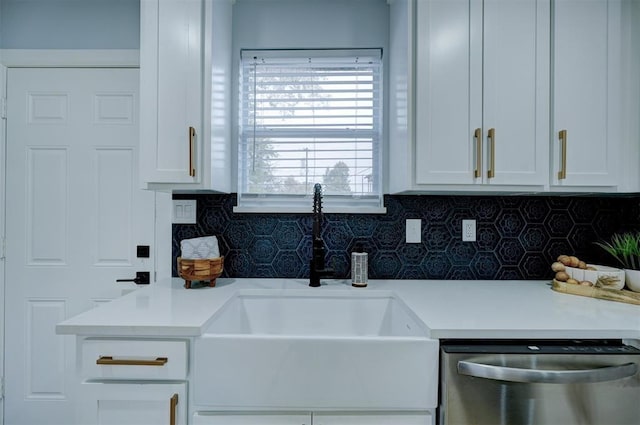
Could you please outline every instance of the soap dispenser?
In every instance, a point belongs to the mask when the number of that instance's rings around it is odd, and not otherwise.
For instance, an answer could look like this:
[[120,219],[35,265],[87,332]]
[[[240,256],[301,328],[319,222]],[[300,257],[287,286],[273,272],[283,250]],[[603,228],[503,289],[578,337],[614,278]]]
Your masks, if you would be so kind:
[[351,255],[351,274],[352,286],[357,287],[366,287],[368,283],[368,255],[363,249],[361,245],[357,245]]

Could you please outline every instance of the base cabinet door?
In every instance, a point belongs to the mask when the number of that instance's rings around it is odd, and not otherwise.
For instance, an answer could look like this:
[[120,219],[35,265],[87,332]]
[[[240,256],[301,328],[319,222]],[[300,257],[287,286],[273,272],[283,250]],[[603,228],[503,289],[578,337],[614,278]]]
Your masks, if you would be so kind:
[[430,425],[435,423],[434,418],[430,412],[395,412],[383,413],[361,412],[346,412],[342,413],[313,413],[313,425]]
[[294,413],[268,412],[196,412],[190,425],[312,425],[311,417],[311,413],[292,412]]
[[78,423],[85,425],[187,425],[187,396],[185,383],[139,383],[135,382],[127,383],[97,383],[84,383],[80,386]]
[[306,414],[302,412],[283,413],[279,412],[196,412],[190,425],[435,425],[435,420],[430,411],[425,412],[315,412]]

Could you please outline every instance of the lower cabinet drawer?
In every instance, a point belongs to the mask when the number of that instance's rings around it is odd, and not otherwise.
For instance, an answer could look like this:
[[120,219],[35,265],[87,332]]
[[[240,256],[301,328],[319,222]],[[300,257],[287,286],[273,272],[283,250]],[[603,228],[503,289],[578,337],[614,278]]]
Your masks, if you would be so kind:
[[188,408],[187,403],[187,388],[186,383],[164,383],[134,382],[126,383],[92,382],[80,384],[80,393],[78,397],[77,423],[85,425],[102,425],[107,424],[130,425],[187,425]]
[[81,376],[83,380],[135,379],[156,380],[182,380],[186,378],[187,372],[187,341],[147,340],[96,339],[88,338],[82,341],[81,352]]

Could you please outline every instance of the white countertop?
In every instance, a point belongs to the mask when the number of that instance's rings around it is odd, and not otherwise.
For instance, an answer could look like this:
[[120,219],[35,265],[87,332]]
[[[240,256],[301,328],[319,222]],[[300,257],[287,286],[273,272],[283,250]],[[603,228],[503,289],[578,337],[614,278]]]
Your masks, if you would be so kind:
[[417,315],[429,327],[431,338],[609,338],[640,339],[640,306],[554,292],[547,281],[452,281],[406,280],[374,280],[365,288],[353,288],[347,280],[326,280],[320,288],[310,288],[306,279],[218,279],[216,288],[198,287],[188,290],[183,288],[183,279],[175,278],[144,287],[113,301],[57,324],[56,333],[98,336],[180,337],[195,337],[202,333],[212,315],[239,289],[258,289],[323,291],[328,289],[354,291],[393,290]]

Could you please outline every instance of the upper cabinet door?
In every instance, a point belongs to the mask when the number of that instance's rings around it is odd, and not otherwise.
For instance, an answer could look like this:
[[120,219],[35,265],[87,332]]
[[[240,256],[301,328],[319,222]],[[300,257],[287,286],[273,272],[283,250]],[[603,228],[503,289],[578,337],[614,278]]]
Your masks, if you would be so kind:
[[620,83],[621,9],[619,0],[555,0],[553,10],[553,102],[552,147],[553,166],[551,176],[552,188],[586,186],[616,186],[618,182],[618,169],[621,165],[620,148],[620,123],[619,119]]
[[416,184],[470,184],[474,183],[475,149],[473,142],[474,128],[481,127],[482,77],[482,2],[463,0],[434,0],[416,2],[416,24],[415,123],[416,127],[414,163]]
[[416,93],[415,178],[416,188],[432,185],[456,185],[488,187],[488,185],[536,187],[539,191],[548,181],[549,17],[549,0],[433,0],[416,2]]
[[203,138],[203,36],[204,0],[141,0],[140,76],[141,108],[141,170],[143,183],[198,183],[201,179],[200,167]]
[[485,0],[483,11],[484,18],[483,69],[483,132],[485,151],[484,181],[489,184],[510,185],[530,185],[543,187],[548,181],[549,51],[550,13],[549,0]]

